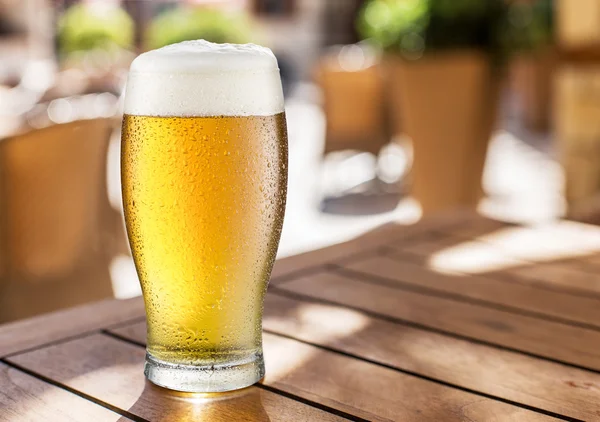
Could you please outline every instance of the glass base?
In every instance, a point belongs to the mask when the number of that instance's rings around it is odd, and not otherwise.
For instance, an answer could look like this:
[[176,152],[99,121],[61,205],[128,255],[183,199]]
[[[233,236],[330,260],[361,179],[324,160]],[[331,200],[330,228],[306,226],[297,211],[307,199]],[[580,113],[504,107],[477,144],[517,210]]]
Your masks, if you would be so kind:
[[262,354],[256,354],[247,359],[225,364],[200,366],[169,363],[158,359],[147,353],[144,373],[148,380],[159,386],[173,390],[185,392],[208,393],[222,392],[240,389],[251,385],[263,378],[265,373],[264,362]]

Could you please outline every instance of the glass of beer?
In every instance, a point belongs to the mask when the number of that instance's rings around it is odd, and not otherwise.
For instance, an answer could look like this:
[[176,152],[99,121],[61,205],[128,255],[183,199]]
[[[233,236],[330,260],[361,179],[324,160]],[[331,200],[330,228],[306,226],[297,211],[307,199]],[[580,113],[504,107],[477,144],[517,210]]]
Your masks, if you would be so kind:
[[287,137],[282,88],[276,58],[269,49],[254,45],[213,44],[200,40],[180,43],[142,54],[131,65],[125,97],[121,161],[123,198],[128,237],[143,293],[147,318],[147,354],[145,368],[146,377],[155,384],[174,390],[192,392],[218,392],[243,388],[256,382],[264,376],[262,345],[262,324],[263,302],[278,247],[284,216],[287,181]]

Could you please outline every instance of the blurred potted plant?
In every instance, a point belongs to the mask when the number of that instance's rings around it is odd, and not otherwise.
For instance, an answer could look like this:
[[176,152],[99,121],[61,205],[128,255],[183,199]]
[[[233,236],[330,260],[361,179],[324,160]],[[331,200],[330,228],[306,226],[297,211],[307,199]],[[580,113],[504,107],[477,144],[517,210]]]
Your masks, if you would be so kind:
[[114,85],[118,83],[119,73],[124,72],[133,58],[132,50],[134,35],[134,22],[127,13],[115,3],[90,2],[76,4],[68,8],[59,20],[57,35],[61,60],[63,68],[83,70],[87,83],[87,90],[103,91],[109,89],[116,89]]
[[154,19],[149,28],[147,35],[146,44],[149,49],[154,49],[170,44],[188,40],[203,39],[211,42],[224,43],[246,43],[252,41],[251,36],[253,32],[250,23],[243,14],[227,13],[216,8],[195,6],[179,6],[162,13]]
[[515,83],[515,88],[519,94],[522,102],[524,122],[529,129],[537,131],[545,131],[549,129],[551,112],[553,77],[556,66],[556,52],[554,46],[553,27],[553,0],[543,0],[525,1],[521,0],[512,4],[509,13],[509,23],[512,27],[512,41],[518,53],[515,57],[513,64],[513,79]]
[[507,51],[505,35],[507,6],[504,0],[371,0],[364,7],[358,21],[358,27],[363,36],[373,41],[385,50],[390,88],[392,113],[398,131],[406,133],[413,141],[412,193],[420,202],[424,214],[454,207],[475,207],[482,195],[481,182],[488,142],[495,123],[501,73],[500,66]]
[[79,52],[97,49],[107,50],[118,49],[130,49],[133,43],[134,25],[132,20],[124,10],[111,4],[93,3],[80,3],[70,7],[60,19],[58,33],[60,55],[65,56]]

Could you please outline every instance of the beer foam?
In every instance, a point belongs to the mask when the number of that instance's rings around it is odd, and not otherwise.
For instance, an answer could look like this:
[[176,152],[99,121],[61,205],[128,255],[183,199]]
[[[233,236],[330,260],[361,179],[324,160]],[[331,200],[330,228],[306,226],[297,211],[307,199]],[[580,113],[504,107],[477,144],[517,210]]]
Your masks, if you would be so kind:
[[132,115],[163,116],[230,116],[271,115],[284,111],[283,96],[277,61],[270,49],[252,44],[216,44],[201,40],[194,40],[171,45],[141,54],[131,64],[125,97],[124,113]]

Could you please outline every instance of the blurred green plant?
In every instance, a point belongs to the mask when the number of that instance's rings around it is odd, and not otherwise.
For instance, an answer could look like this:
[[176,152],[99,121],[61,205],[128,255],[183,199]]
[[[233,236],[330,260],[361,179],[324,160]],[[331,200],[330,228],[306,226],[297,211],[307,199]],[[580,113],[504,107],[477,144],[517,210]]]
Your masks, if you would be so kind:
[[146,41],[147,48],[152,49],[159,48],[166,45],[188,40],[201,39],[218,43],[245,43],[251,41],[253,32],[250,23],[245,15],[228,13],[208,7],[194,7],[180,6],[164,12],[154,19],[149,28]]
[[416,59],[427,52],[439,50],[470,48],[483,50],[497,57],[503,57],[507,51],[506,25],[509,8],[505,0],[371,0],[366,3],[358,18],[357,27],[360,34],[385,50],[399,53],[409,59]]
[[69,7],[59,20],[58,29],[59,50],[62,55],[93,50],[111,50],[120,48],[128,49],[132,47],[134,36],[134,22],[124,10],[118,7],[110,7],[99,3],[91,4],[80,3]]
[[554,0],[538,0],[531,3],[524,3],[518,2],[511,5],[508,16],[508,23],[510,26],[511,43],[517,51],[521,51],[530,52],[552,44],[554,39]]

